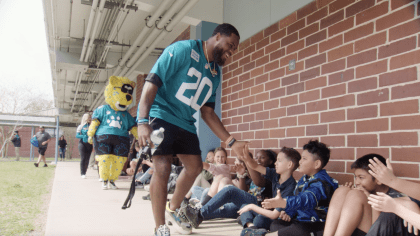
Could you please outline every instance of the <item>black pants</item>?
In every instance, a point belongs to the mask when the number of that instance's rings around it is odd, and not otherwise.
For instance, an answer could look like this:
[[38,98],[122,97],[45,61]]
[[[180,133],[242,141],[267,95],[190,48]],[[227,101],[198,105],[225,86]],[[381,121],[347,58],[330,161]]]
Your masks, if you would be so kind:
[[81,158],[80,167],[81,175],[85,175],[88,167],[90,157],[93,147],[92,145],[88,143],[84,143],[83,141],[80,141],[78,145],[79,151]]
[[389,213],[381,212],[378,218],[374,223],[370,229],[366,236],[386,236],[390,235],[395,236],[410,236],[415,235],[412,233],[408,233],[408,229],[403,225],[403,219],[402,219],[398,216],[392,213]]
[[270,227],[270,231],[273,232],[278,231],[278,235],[281,236],[311,236],[311,233],[316,236],[322,236],[325,224],[324,222],[297,222],[299,221],[286,222],[280,219],[278,219],[273,221]]

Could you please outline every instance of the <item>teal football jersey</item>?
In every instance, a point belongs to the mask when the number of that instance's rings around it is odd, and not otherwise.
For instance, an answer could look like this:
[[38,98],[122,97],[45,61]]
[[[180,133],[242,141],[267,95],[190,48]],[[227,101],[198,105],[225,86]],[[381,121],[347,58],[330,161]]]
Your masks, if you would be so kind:
[[221,72],[219,66],[213,62],[210,64],[211,68],[216,68],[217,75],[213,76],[208,68],[205,53],[202,46],[202,41],[198,40],[188,40],[177,42],[167,47],[157,61],[145,80],[156,84],[159,88],[149,114],[152,117],[157,117],[186,130],[192,133],[196,133],[196,128],[193,123],[197,122],[193,116],[205,103],[214,105],[217,87],[219,86]]

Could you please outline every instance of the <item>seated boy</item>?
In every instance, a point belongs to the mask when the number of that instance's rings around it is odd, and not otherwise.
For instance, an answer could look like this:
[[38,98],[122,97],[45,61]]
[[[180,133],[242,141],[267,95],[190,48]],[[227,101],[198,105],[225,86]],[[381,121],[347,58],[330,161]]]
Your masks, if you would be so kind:
[[274,220],[270,228],[271,231],[278,231],[278,235],[285,235],[308,236],[312,234],[321,235],[324,228],[326,215],[331,198],[338,185],[337,181],[330,177],[324,169],[323,169],[328,162],[330,157],[330,149],[323,143],[317,140],[313,141],[312,140],[303,146],[303,150],[299,164],[299,171],[304,174],[298,182],[294,192],[294,196],[283,198],[278,194],[275,198],[263,200],[262,206],[267,209],[276,208],[284,208],[285,213],[292,219],[290,221],[284,220]]
[[[398,178],[393,174],[393,170],[389,159],[386,160],[386,167],[380,160],[380,159],[376,157],[370,160],[369,168],[370,167],[369,173],[384,184],[409,196],[412,201],[400,201],[404,198],[398,199],[393,199],[381,193],[377,193],[377,195],[371,194],[368,199],[368,203],[371,204],[373,209],[381,212],[378,218],[370,229],[367,235],[418,235],[418,230],[420,227],[420,207],[419,209],[420,201],[420,184]],[[409,228],[404,227],[403,219],[409,223]],[[410,224],[414,226],[413,233]]]
[[[291,174],[299,167],[299,162],[302,156],[295,149],[283,147],[277,155],[277,160],[275,163],[275,168],[264,167],[260,165],[248,155],[244,155],[244,160],[248,168],[255,170],[262,174],[267,180],[271,181],[273,197],[277,195],[277,189],[281,192],[282,197],[292,196],[296,185],[296,181]],[[253,204],[249,204],[243,206],[238,212],[241,216],[241,222],[244,228],[241,233],[241,236],[256,235],[263,235],[270,229],[270,225],[274,219],[278,219],[280,216],[283,209],[279,208],[272,210],[264,209],[257,205]],[[248,145],[245,145],[244,154],[249,153],[248,149]]]

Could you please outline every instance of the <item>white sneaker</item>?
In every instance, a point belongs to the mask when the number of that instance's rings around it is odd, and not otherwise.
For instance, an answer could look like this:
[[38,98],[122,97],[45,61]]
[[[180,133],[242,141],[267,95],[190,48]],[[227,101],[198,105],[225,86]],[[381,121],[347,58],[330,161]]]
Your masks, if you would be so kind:
[[99,182],[103,182],[104,180],[101,178],[99,178]]
[[145,187],[144,185],[144,190],[148,191],[149,193],[150,191],[150,185],[146,185]]
[[170,236],[170,231],[167,225],[160,225],[157,230],[155,228],[154,235],[155,236]]
[[112,189],[117,189],[119,188],[115,185],[114,181],[109,181],[109,183],[108,187]]
[[109,189],[108,188],[108,181],[104,181],[102,185],[102,189],[105,190]]
[[86,179],[86,176],[84,175],[82,175],[81,178]]

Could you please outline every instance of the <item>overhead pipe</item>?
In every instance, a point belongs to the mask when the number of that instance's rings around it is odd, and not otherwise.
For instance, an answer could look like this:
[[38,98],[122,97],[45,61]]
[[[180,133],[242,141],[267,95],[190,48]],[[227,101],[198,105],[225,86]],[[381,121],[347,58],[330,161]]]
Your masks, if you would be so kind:
[[121,72],[120,74],[123,75],[129,70],[142,54],[146,49],[146,47],[154,41],[158,36],[160,32],[164,31],[163,29],[167,23],[181,7],[185,4],[186,0],[177,0],[159,21],[157,25],[142,44],[140,48],[138,50],[130,59],[126,66]]
[[159,6],[157,10],[153,13],[149,19],[147,20],[145,25],[138,36],[135,40],[132,45],[125,54],[124,56],[118,64],[118,68],[114,71],[114,75],[118,75],[127,61],[137,48],[137,47],[146,35],[150,29],[155,27],[155,23],[158,18],[163,12],[172,0],[164,0]]
[[79,88],[79,87],[81,80],[81,76],[82,72],[78,72],[80,73],[76,76],[75,86],[76,84],[76,90],[72,105],[70,112],[72,112],[74,107],[77,95]]
[[87,62],[90,54],[91,53],[93,48],[93,44],[95,39],[96,34],[100,21],[104,8],[106,0],[101,0],[99,7],[99,11],[96,15],[95,23],[92,32],[92,36],[89,41],[89,45],[85,57],[84,61]]
[[89,41],[92,24],[95,17],[96,11],[98,4],[98,0],[93,0],[93,2],[91,10],[89,19],[86,33],[84,41],[82,50],[81,55],[79,60],[82,61],[83,61],[84,57],[87,47]]
[[182,19],[188,12],[198,1],[199,0],[190,0],[178,13],[172,20],[165,28],[161,33],[153,42],[143,54],[131,68],[128,72],[123,75],[127,77],[133,73],[134,71],[141,63],[150,53],[155,47],[169,32],[173,30],[173,29]]
[[[89,87],[87,91],[91,91],[97,79],[99,79],[99,77],[102,71],[96,71],[95,75],[93,76],[93,80],[89,83],[88,83],[87,87],[90,84],[90,88]],[[85,103],[89,94],[90,93],[86,93],[86,95],[85,95],[83,100],[81,102],[81,106],[79,107],[79,111],[77,112],[80,112],[83,107],[83,103]]]

